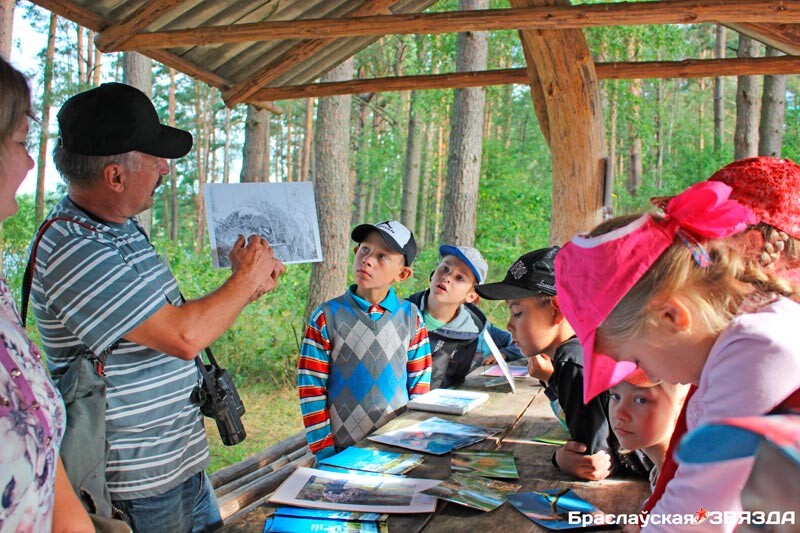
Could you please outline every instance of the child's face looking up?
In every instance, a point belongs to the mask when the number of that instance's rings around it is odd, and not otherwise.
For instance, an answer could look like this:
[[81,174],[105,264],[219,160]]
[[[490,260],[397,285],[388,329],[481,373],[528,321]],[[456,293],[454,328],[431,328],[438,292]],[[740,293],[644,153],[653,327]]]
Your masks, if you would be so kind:
[[663,386],[641,387],[625,382],[621,382],[610,389],[609,416],[613,430],[622,446],[629,450],[646,450],[655,446],[667,446],[674,427],[677,407],[674,399]]
[[475,276],[467,265],[454,256],[448,255],[443,258],[432,275],[430,286],[430,299],[445,304],[454,304],[473,303],[477,298],[477,294],[474,289],[475,281]]
[[360,289],[370,290],[387,288],[397,281],[403,281],[411,275],[411,269],[405,266],[404,257],[399,253],[391,249],[377,231],[372,231],[367,236],[355,249],[355,258],[353,268],[354,281]]

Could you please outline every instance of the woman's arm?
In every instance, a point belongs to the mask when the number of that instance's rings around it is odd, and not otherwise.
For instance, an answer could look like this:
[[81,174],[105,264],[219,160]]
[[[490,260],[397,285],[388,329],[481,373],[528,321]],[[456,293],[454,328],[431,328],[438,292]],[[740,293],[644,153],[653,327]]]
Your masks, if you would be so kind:
[[69,532],[94,533],[95,529],[86,511],[72,488],[60,457],[59,456],[55,482],[52,529],[53,533]]

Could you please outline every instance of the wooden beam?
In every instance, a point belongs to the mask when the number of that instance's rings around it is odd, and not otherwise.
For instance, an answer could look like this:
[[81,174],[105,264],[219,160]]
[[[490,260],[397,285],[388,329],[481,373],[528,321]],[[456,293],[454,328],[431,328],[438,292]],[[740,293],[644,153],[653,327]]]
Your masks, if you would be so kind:
[[790,55],[800,55],[800,26],[795,24],[742,23],[730,23],[725,25],[737,31]]
[[[529,83],[529,75],[524,68],[513,68],[482,71],[429,75],[390,77],[354,80],[342,82],[306,84],[262,89],[253,94],[252,98],[274,101],[280,100],[379,92],[434,89],[446,89]],[[598,79],[644,79],[667,78],[691,78],[749,75],[786,74],[800,74],[800,56],[782,56],[780,57],[713,59],[699,60],[605,63],[595,63]]]
[[137,34],[125,43],[105,44],[104,51],[132,50],[196,46],[253,41],[377,36],[389,34],[434,34],[473,31],[544,29],[563,29],[608,26],[661,24],[756,22],[761,23],[800,23],[800,3],[774,0],[674,0],[670,1],[632,2],[554,6],[430,13],[400,14],[265,22],[204,27]]
[[[223,99],[229,107],[248,100],[257,100],[251,97],[256,91],[297,64],[301,62],[335,41],[332,39],[316,39],[304,41],[288,50],[277,59],[257,71],[247,79],[223,93]],[[362,4],[347,14],[351,16],[366,16],[387,11],[390,6],[397,0],[365,0]]]
[[[111,21],[69,0],[35,0],[34,3],[62,17],[72,21],[91,30],[99,33],[112,26]],[[151,58],[188,75],[196,78],[222,91],[231,87],[233,83],[211,72],[201,69],[196,65],[185,60],[181,57],[165,50],[148,50],[143,53]],[[257,105],[276,114],[283,114],[283,109],[270,101],[258,101]]]
[[[95,44],[102,52],[109,52],[119,50],[129,39],[185,0],[149,0],[137,9],[123,22],[111,26],[96,35]],[[157,48],[167,48],[162,46]]]

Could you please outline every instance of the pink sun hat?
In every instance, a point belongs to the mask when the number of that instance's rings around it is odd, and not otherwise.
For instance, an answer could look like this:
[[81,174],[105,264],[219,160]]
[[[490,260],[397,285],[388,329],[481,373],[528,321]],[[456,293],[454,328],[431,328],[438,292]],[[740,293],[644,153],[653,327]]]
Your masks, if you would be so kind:
[[751,210],[729,199],[731,187],[718,181],[708,181],[695,184],[666,204],[664,218],[657,218],[650,214],[643,215],[627,225],[596,237],[576,236],[557,254],[555,263],[557,292],[561,309],[578,336],[584,352],[584,402],[588,402],[597,395],[623,380],[637,369],[635,362],[617,361],[609,355],[595,351],[595,338],[597,329],[623,298],[673,242],[680,230],[681,237],[693,251],[693,255],[700,266],[708,259],[701,246],[692,245],[693,239],[722,238],[744,230],[756,220]]

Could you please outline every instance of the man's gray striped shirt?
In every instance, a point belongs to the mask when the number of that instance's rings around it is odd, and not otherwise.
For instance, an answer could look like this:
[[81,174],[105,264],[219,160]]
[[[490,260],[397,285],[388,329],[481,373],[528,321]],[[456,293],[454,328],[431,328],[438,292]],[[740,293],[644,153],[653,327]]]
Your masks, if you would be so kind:
[[106,424],[110,453],[107,469],[108,486],[113,500],[125,500],[154,496],[165,492],[207,467],[209,455],[201,413],[189,397],[199,378],[195,362],[182,360],[122,339],[126,335],[167,304],[179,305],[183,302],[175,280],[134,220],[130,219],[124,224],[105,223],[92,218],[65,197],[47,217],[71,219],[56,220],[45,232],[38,246],[31,295],[31,303],[47,356],[47,363],[53,379],[58,380],[79,355],[88,351],[98,354],[120,341],[106,361],[107,407]]

